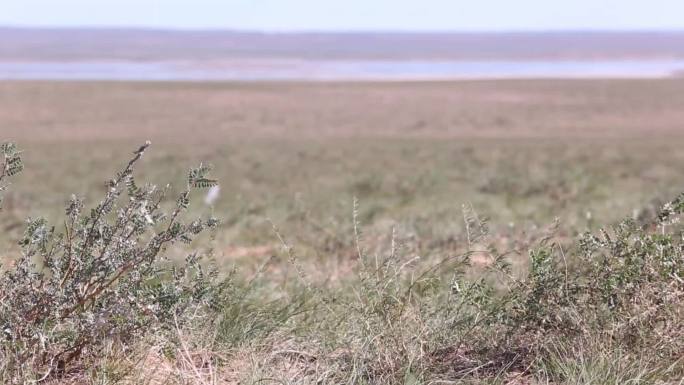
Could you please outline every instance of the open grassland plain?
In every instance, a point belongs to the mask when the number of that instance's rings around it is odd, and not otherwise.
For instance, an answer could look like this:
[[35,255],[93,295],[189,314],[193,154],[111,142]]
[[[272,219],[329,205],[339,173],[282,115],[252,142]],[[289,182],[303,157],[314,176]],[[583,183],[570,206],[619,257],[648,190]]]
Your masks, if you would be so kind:
[[[684,376],[683,261],[677,216],[684,207],[675,201],[664,216],[661,208],[684,190],[684,80],[531,80],[359,83],[0,82],[0,138],[20,144],[25,170],[11,182],[0,212],[0,256],[10,267],[21,253],[27,217],[44,216],[70,239],[69,217],[64,210],[72,193],[82,198],[87,212],[107,194],[106,182],[133,156],[130,152],[149,140],[153,143],[136,166],[134,178],[163,186],[170,181],[170,198],[161,202],[170,208],[187,184],[187,168],[200,162],[211,165],[221,190],[208,202],[202,189],[188,207],[193,216],[217,216],[222,222],[210,235],[201,235],[187,245],[168,247],[168,255],[179,262],[190,248],[209,253],[225,284],[212,315],[131,341],[100,336],[80,341],[70,329],[71,344],[86,341],[76,357],[43,352],[33,368],[0,367],[9,381],[28,381],[34,368],[49,380],[80,383],[357,383],[361,384],[534,383],[573,384],[676,383]],[[97,309],[95,300],[73,307],[90,311]],[[600,237],[578,242],[587,230]],[[633,221],[613,230],[626,217]]]
[[127,151],[150,139],[155,145],[139,171],[153,183],[182,182],[185,168],[199,160],[213,165],[222,190],[212,209],[223,218],[225,243],[237,246],[257,246],[274,239],[261,222],[267,217],[287,227],[319,224],[306,231],[316,240],[326,233],[342,235],[351,220],[351,200],[357,196],[366,229],[398,222],[411,224],[411,232],[443,232],[444,237],[461,226],[461,204],[469,204],[503,230],[526,232],[530,226],[545,226],[558,217],[567,231],[585,231],[596,220],[612,222],[671,198],[682,187],[684,152],[684,80],[583,81],[500,81],[496,82],[312,84],[274,83],[257,84],[169,83],[8,82],[0,84],[0,123],[3,138],[20,143],[25,152],[26,171],[7,197],[3,222],[16,237],[26,216],[61,214],[61,205],[73,192],[95,200],[104,190],[103,180],[126,158]]

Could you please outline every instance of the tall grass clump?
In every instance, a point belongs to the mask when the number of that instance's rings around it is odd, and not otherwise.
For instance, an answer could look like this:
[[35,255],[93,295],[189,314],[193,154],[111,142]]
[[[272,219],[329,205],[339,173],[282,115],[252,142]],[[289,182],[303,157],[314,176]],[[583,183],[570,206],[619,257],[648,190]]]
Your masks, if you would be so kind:
[[[21,257],[0,275],[0,381],[4,383],[24,383],[62,377],[85,368],[101,356],[113,342],[124,351],[144,335],[155,335],[172,330],[189,321],[209,305],[211,297],[219,288],[214,283],[214,274],[202,267],[198,253],[190,254],[181,266],[164,264],[169,246],[178,243],[189,243],[198,234],[217,225],[215,218],[186,220],[184,214],[190,201],[191,190],[216,184],[208,175],[209,170],[205,165],[192,169],[187,177],[187,187],[177,196],[175,205],[167,210],[163,206],[170,187],[160,188],[151,184],[138,185],[134,176],[135,167],[149,146],[149,141],[137,150],[131,160],[106,185],[106,193],[99,203],[88,210],[81,199],[73,195],[65,208],[66,220],[55,226],[40,218],[29,219],[20,243],[22,250]],[[21,169],[20,153],[13,144],[3,144],[4,164],[0,179],[16,175]]]
[[[386,251],[367,251],[355,214],[354,225],[356,254],[354,273],[338,286],[314,286],[302,275],[302,287],[309,291],[314,310],[290,320],[295,331],[288,335],[289,364],[295,366],[304,382],[383,384],[498,381],[504,383],[518,379],[543,383],[657,383],[661,381],[676,381],[684,377],[684,238],[677,219],[684,213],[684,195],[664,207],[660,215],[646,227],[627,220],[593,234],[586,233],[572,246],[555,241],[552,233],[543,237],[528,253],[529,269],[522,274],[514,274],[509,263],[520,255],[496,248],[484,222],[466,206],[464,248],[462,253],[427,262],[409,253],[413,248],[393,232]],[[252,380],[267,378],[291,379],[271,359]],[[487,260],[486,267],[474,266],[476,261]]]

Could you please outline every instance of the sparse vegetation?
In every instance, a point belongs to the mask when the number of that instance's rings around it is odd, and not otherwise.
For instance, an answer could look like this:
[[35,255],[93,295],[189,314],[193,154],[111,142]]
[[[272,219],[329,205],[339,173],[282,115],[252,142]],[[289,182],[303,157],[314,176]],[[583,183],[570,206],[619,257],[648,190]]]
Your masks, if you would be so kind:
[[[353,261],[349,274],[337,282],[313,280],[305,271],[296,250],[274,226],[288,262],[297,275],[285,282],[279,292],[272,291],[267,272],[270,260],[248,281],[234,272],[221,279],[205,267],[195,251],[180,265],[164,262],[169,247],[176,243],[191,243],[194,236],[219,224],[217,219],[182,221],[181,215],[188,207],[191,188],[213,186],[206,165],[190,170],[185,188],[168,214],[164,212],[166,190],[150,184],[139,187],[132,172],[149,144],[144,144],[107,185],[106,196],[86,215],[83,201],[73,196],[67,205],[63,233],[43,219],[29,220],[21,240],[22,255],[0,278],[1,306],[0,375],[4,383],[64,382],[95,383],[257,383],[267,380],[306,383],[408,384],[446,382],[623,383],[660,383],[684,379],[684,234],[678,220],[684,213],[684,194],[666,205],[650,222],[639,224],[630,219],[594,235],[588,233],[566,251],[550,231],[529,252],[529,270],[516,275],[511,268],[510,252],[498,250],[489,233],[488,226],[468,205],[463,207],[465,245],[461,253],[426,260],[410,253],[412,243],[392,231],[386,251],[367,251],[356,201],[353,206]],[[3,144],[4,159],[2,179],[18,174],[22,168],[21,154],[13,144]],[[148,365],[156,357],[157,367]]]
[[[18,142],[25,151],[3,145],[2,208],[0,212],[0,383],[93,384],[605,384],[680,384],[684,374],[684,265],[682,229],[682,191],[681,81],[595,81],[466,82],[443,84],[327,84],[1,83],[0,135]],[[195,188],[214,185],[203,165],[188,175],[178,170],[201,159],[211,161],[221,189],[217,200],[202,200]],[[156,144],[128,165],[125,153],[149,136]],[[102,178],[110,172],[115,178],[103,185]]]

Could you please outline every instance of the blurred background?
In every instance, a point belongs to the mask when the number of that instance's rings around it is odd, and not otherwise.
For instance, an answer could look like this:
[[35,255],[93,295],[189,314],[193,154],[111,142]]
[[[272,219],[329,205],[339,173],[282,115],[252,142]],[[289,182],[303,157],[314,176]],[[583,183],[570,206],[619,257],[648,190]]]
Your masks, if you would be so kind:
[[[464,203],[489,220],[491,230],[505,247],[523,247],[557,220],[566,237],[627,216],[646,221],[658,206],[681,191],[684,180],[684,4],[676,0],[477,1],[431,0],[418,1],[363,0],[330,1],[296,0],[3,0],[0,4],[0,139],[16,141],[25,150],[26,172],[19,177],[6,198],[0,222],[0,238],[15,240],[22,234],[25,216],[45,215],[58,222],[70,193],[81,195],[91,207],[105,191],[103,182],[130,158],[130,152],[149,139],[153,144],[139,172],[139,180],[182,187],[187,168],[201,161],[212,164],[222,186],[206,199],[195,200],[196,209],[225,219],[217,238],[218,252],[232,259],[269,255],[278,243],[269,220],[273,221],[310,256],[343,258],[353,251],[352,203],[355,196],[369,244],[395,228],[424,254],[451,252],[455,234],[462,234]],[[5,241],[0,255],[12,255],[17,249]]]

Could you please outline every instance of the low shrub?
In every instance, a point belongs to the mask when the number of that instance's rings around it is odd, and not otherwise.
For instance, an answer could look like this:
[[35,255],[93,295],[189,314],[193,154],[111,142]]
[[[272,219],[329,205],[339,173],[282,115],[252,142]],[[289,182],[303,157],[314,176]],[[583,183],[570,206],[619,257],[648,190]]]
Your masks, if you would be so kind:
[[[67,205],[65,222],[59,226],[51,226],[44,218],[30,219],[20,243],[22,256],[0,276],[0,374],[4,383],[22,383],[62,376],[102,354],[102,350],[113,341],[126,347],[144,334],[162,333],[186,322],[201,308],[210,305],[210,300],[220,289],[215,280],[215,273],[204,268],[197,253],[190,254],[181,266],[164,263],[168,246],[178,242],[188,243],[199,233],[217,226],[218,221],[213,218],[184,221],[184,214],[189,204],[192,189],[211,186],[217,183],[208,177],[209,168],[202,165],[189,171],[186,189],[177,197],[175,206],[168,211],[163,208],[168,189],[149,184],[139,186],[134,177],[134,168],[149,146],[149,141],[136,151],[133,157],[115,177],[106,183],[107,190],[103,199],[92,210],[85,210],[83,201],[73,196]],[[5,159],[1,179],[15,175],[21,170],[21,155],[14,145],[5,143],[2,147]]]

